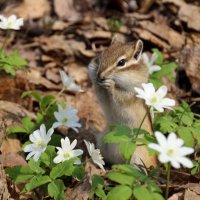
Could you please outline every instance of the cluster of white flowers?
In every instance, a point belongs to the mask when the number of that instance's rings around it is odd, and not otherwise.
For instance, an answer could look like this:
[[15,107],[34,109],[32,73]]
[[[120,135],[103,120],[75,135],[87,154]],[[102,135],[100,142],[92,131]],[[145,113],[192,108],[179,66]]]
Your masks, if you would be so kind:
[[[170,133],[167,139],[162,133],[161,133],[157,131],[156,130],[155,134],[158,144],[153,144],[155,143],[148,144],[149,148],[156,150],[159,154],[158,158],[161,163],[166,163],[170,162],[173,167],[176,168],[180,168],[180,164],[190,169],[193,165],[191,161],[187,158],[185,156],[190,154],[194,152],[194,149],[192,148],[187,147],[183,147],[184,141],[176,136],[175,133]],[[173,109],[170,107],[175,106],[175,100],[168,98],[166,98],[167,92],[167,88],[166,86],[162,86],[156,91],[152,83],[143,83],[142,85],[143,89],[136,87],[134,88],[137,94],[137,97],[145,100],[145,104],[150,107],[150,111],[152,116],[154,116],[154,109],[158,112],[164,112],[165,108],[169,109]]]
[[0,28],[3,29],[8,29],[19,30],[22,25],[23,27],[24,21],[23,23],[23,18],[16,19],[18,18],[14,15],[12,15],[7,18],[1,15],[0,16]]

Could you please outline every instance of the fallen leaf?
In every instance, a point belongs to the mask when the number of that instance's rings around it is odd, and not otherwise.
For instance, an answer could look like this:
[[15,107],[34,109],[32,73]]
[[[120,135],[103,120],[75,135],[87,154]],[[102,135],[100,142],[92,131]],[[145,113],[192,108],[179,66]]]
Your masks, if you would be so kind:
[[0,164],[0,199],[2,200],[6,200],[10,199],[10,197],[9,199],[10,195],[8,191],[8,189],[6,177],[5,170],[4,172],[3,166],[4,165]]
[[183,192],[179,192],[172,195],[172,196],[167,199],[169,200],[184,200],[183,197]]
[[192,191],[188,189],[185,191],[184,200],[199,200],[200,199],[200,195],[199,195]]
[[10,15],[14,14],[20,17],[27,19],[36,19],[42,17],[46,14],[50,12],[51,8],[50,9],[50,4],[48,0],[37,0],[37,2],[34,0],[24,0],[23,2],[19,4],[14,8],[11,9],[6,12],[6,15]]
[[55,0],[53,1],[54,5],[54,8],[56,13],[61,19],[65,19],[65,20],[73,22],[78,21],[81,17],[80,13],[77,12],[74,6],[74,1],[72,0]]
[[10,152],[8,153],[4,153],[0,155],[0,164],[1,162],[3,166],[6,167],[11,167],[15,166],[20,165],[24,166],[28,164],[27,163],[24,158],[23,156],[18,153],[14,153]]
[[164,23],[160,24],[158,24],[148,21],[140,21],[139,23],[140,25],[143,29],[148,31],[152,33],[163,40],[163,41],[167,41],[170,45],[172,47],[176,49],[180,49],[185,43],[185,37],[177,32],[175,31],[171,28],[165,24]]
[[199,48],[197,47],[193,47],[187,48],[186,46],[181,52],[179,58],[180,66],[185,70],[186,74],[189,79],[191,83],[192,89],[198,93],[199,95],[200,93],[200,67],[199,69],[200,63]]
[[181,20],[187,23],[188,27],[193,29],[197,31],[200,31],[200,7],[190,4],[187,3],[181,0],[163,0],[164,3],[172,3],[178,6],[179,6],[179,10],[178,15],[180,19]]

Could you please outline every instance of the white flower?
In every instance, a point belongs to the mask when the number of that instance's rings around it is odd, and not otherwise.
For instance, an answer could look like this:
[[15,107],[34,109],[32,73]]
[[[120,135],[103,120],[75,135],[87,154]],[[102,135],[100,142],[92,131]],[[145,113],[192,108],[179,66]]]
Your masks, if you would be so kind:
[[164,110],[165,109],[163,108],[172,109],[171,106],[175,106],[175,100],[168,98],[163,98],[166,96],[167,92],[167,87],[165,86],[161,86],[156,92],[152,83],[146,83],[148,84],[143,83],[142,85],[143,89],[135,87],[136,88],[134,88],[137,93],[139,93],[135,96],[137,97],[145,100],[146,105],[150,106],[160,112],[163,112]]
[[0,28],[3,29],[10,29],[19,30],[22,25],[23,27],[24,22],[23,24],[23,18],[16,19],[18,18],[14,15],[12,15],[7,18],[1,15],[0,16]]
[[[59,147],[55,147],[58,149],[57,156],[53,159],[54,163],[58,163],[63,162],[66,160],[68,160],[72,158],[77,157],[83,154],[83,151],[80,149],[73,150],[75,147],[77,143],[77,142],[76,138],[70,145],[70,141],[68,137],[64,138],[66,139],[61,139],[61,148]],[[78,161],[75,161],[75,164],[81,164],[80,160],[76,160]]]
[[58,112],[54,112],[54,115],[57,121],[53,124],[53,128],[57,128],[59,126],[66,126],[70,128],[71,128],[77,132],[78,132],[78,131],[77,127],[81,127],[81,124],[77,121],[79,121],[79,117],[77,115],[78,110],[73,108],[69,105],[68,104],[64,110],[61,105],[58,105]]
[[66,90],[74,92],[79,92],[81,91],[81,87],[75,83],[73,78],[68,76],[67,75],[63,70],[61,70],[59,71],[63,85]]
[[103,158],[101,154],[99,149],[95,149],[94,144],[89,142],[85,140],[84,141],[85,143],[89,154],[91,157],[94,163],[98,165],[102,170],[105,170],[103,166],[104,164],[105,166],[105,161],[104,163]]
[[173,167],[176,168],[180,168],[180,164],[188,168],[192,168],[193,166],[193,164],[191,160],[185,157],[185,156],[193,153],[195,149],[187,147],[183,147],[184,141],[176,136],[175,133],[170,133],[167,138],[160,132],[156,131],[155,134],[158,144],[151,143],[147,146],[150,146],[148,147],[155,150],[159,152],[159,156],[158,158],[161,163],[166,163],[170,162]]
[[50,128],[46,134],[46,128],[44,124],[42,124],[39,129],[33,132],[29,137],[29,138],[32,143],[25,146],[24,151],[25,152],[29,152],[29,153],[26,158],[26,160],[33,156],[33,158],[36,162],[38,160],[40,156],[46,149],[47,145],[51,139],[51,135],[53,134],[54,130],[53,128]]
[[142,55],[142,59],[144,63],[147,67],[149,72],[149,74],[151,74],[155,72],[160,70],[162,68],[158,65],[154,65],[155,60],[157,59],[158,55],[155,53],[152,54],[151,58],[148,57],[147,53],[143,53]]

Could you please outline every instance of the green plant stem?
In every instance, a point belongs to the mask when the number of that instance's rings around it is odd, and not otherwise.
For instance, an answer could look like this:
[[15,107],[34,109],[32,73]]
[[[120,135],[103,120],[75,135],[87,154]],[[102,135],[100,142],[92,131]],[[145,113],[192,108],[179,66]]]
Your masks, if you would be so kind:
[[166,175],[166,180],[167,178],[166,187],[165,196],[165,200],[167,200],[168,199],[169,189],[170,173],[171,165],[170,163],[167,164]]
[[52,105],[56,102],[58,97],[65,91],[65,88],[63,87],[60,92],[56,95],[54,100],[48,105],[44,112],[45,115],[46,113],[50,107]]
[[147,111],[142,120],[139,127],[137,132],[136,137],[138,136],[139,132],[140,131],[145,119],[148,114],[148,111]]

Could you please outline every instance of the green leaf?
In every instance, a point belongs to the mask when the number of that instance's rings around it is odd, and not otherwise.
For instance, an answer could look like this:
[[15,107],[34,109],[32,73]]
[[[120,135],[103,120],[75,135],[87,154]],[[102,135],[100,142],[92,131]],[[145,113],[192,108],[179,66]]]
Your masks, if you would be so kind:
[[26,91],[22,93],[21,98],[23,98],[27,96],[31,96],[34,97],[37,102],[40,102],[42,98],[41,97],[40,93],[36,91]]
[[27,62],[19,55],[18,51],[15,51],[9,55],[8,56],[6,59],[6,62],[10,64],[8,65],[16,66],[14,67],[21,68],[27,65]]
[[8,128],[7,131],[9,134],[14,133],[27,133],[26,129],[22,128],[24,127],[14,126],[12,126]]
[[95,191],[95,194],[100,198],[103,200],[106,200],[107,198],[107,197],[104,191],[102,186],[100,185],[98,185]]
[[188,127],[188,129],[192,132],[194,137],[197,142],[197,143],[200,148],[200,127]]
[[129,127],[121,125],[115,125],[117,126],[112,126],[111,128],[111,132],[107,133],[104,137],[104,140],[102,140],[106,143],[115,143],[128,142],[130,139],[132,130]]
[[50,95],[45,95],[40,102],[40,108],[42,111],[46,111],[45,110],[50,103],[52,103],[52,101],[56,98],[54,96]]
[[47,183],[51,182],[51,180],[49,176],[45,175],[46,176],[37,175],[35,176],[25,185],[25,189],[22,191],[27,191],[27,192],[32,190],[38,187]]
[[48,192],[50,196],[56,200],[66,200],[66,197],[64,192],[65,188],[65,186],[62,180],[58,179],[56,180],[55,180],[52,182],[48,184]]
[[128,175],[118,172],[109,172],[107,175],[107,176],[110,180],[120,184],[123,185],[125,185],[132,186],[135,180],[136,179],[132,176]]
[[113,170],[114,169],[117,169],[124,173],[125,173],[132,176],[137,179],[138,178],[144,176],[139,170],[134,168],[134,167],[130,165],[124,165],[126,164],[121,165],[120,164],[116,165],[112,165]]
[[97,187],[99,185],[104,185],[104,179],[101,177],[97,175],[93,175],[92,178],[92,190],[94,191]]
[[69,176],[71,176],[74,170],[74,166],[73,166],[75,159],[69,159],[71,160],[67,160],[62,163],[57,164],[52,170],[50,173],[50,177],[53,179],[55,179],[64,175]]
[[72,176],[79,180],[80,180],[84,177],[85,173],[84,167],[82,166],[74,166],[74,169],[72,173]]
[[178,132],[179,136],[183,139],[186,146],[188,146],[192,147],[194,145],[194,141],[193,136],[189,128],[181,126],[180,126],[178,130]]
[[31,170],[37,174],[44,174],[45,172],[40,166],[40,162],[36,161],[35,161],[31,158],[28,163],[29,166]]
[[6,172],[9,176],[15,183],[19,183],[24,182],[29,179],[33,177],[34,175],[33,171],[31,170],[29,166],[16,166],[9,168],[5,169]]
[[[132,194],[132,189],[130,187],[123,185],[119,185],[121,186],[117,186],[110,190],[107,196],[107,200],[127,200],[131,198]],[[142,199],[144,200],[146,198]]]
[[60,143],[62,136],[54,133],[51,137],[51,142],[50,140],[49,145],[55,146],[59,146],[60,144]]
[[50,145],[48,145],[45,152],[41,154],[40,160],[42,164],[43,163],[46,167],[49,167],[51,168],[56,165],[54,164],[53,159],[55,158],[56,154],[55,147]]
[[156,53],[157,54],[157,58],[155,62],[155,64],[159,65],[163,64],[164,57],[163,54],[158,50],[160,49],[154,48],[152,49],[153,53]]
[[28,133],[32,133],[35,129],[35,124],[33,123],[31,118],[29,117],[24,117],[22,120],[23,127],[27,130]]
[[125,160],[129,161],[131,158],[136,148],[136,143],[132,142],[127,142],[125,143],[120,143],[119,147],[120,151],[120,152]]
[[139,200],[145,200],[143,199],[153,200],[153,199],[150,192],[143,186],[138,186],[133,189],[133,193],[136,199]]

